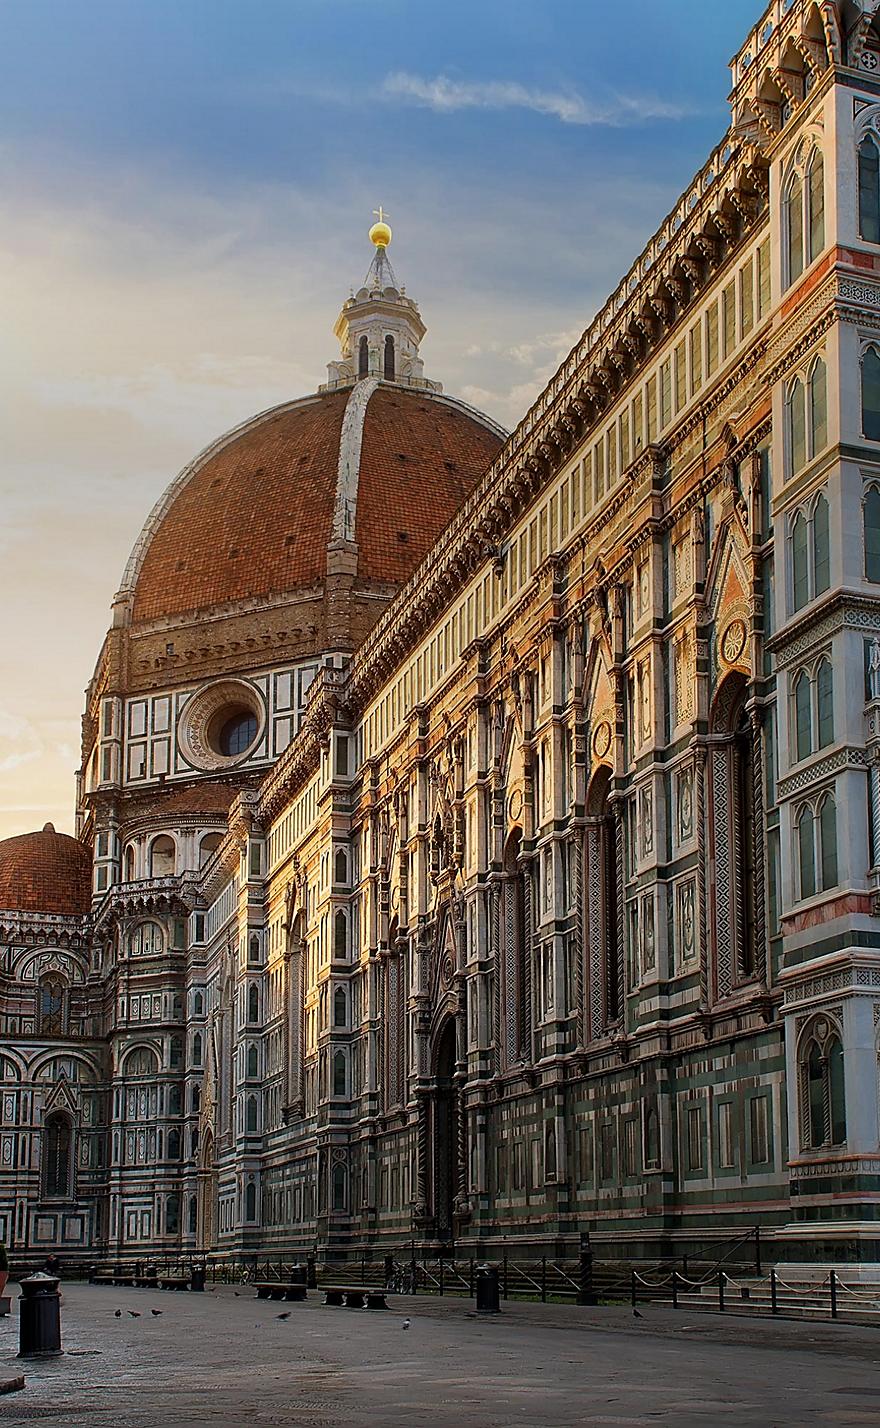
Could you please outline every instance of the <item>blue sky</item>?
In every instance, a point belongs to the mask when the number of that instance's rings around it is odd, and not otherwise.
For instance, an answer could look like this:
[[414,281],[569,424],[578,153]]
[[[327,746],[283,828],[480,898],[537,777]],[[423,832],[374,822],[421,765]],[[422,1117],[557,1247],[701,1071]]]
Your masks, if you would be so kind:
[[155,497],[203,444],[258,409],[315,388],[336,351],[331,329],[341,302],[369,265],[366,231],[379,201],[392,214],[394,264],[430,328],[423,350],[427,374],[512,426],[727,128],[728,61],[760,14],[753,0],[632,0],[624,7],[591,0],[457,0],[441,5],[395,0],[0,0],[0,283],[6,311],[0,329],[0,423],[4,432],[0,589],[17,616],[0,673],[0,836],[53,819],[70,828],[78,714],[125,558]]

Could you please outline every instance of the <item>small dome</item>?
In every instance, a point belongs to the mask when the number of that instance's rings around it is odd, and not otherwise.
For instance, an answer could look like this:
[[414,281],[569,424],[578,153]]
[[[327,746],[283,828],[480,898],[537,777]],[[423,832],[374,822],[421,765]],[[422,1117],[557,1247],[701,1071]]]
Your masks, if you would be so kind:
[[75,916],[86,914],[90,907],[91,860],[89,850],[72,836],[57,833],[50,822],[41,830],[0,841],[0,910]]

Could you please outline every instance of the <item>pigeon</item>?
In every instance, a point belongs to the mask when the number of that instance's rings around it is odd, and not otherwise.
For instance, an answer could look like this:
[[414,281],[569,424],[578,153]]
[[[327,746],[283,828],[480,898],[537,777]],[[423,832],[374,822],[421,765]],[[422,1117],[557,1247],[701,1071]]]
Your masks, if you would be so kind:
[[119,1308],[115,1312],[115,1317],[118,1318],[122,1316],[122,1312]]
[[632,1312],[633,1312],[633,1317],[640,1319],[644,1317],[638,1310],[634,1308]]
[[234,1291],[234,1296],[236,1297],[240,1297],[240,1295],[239,1291]]
[[128,1314],[133,1318],[141,1317],[140,1311],[136,1311],[128,1310]]
[[277,1315],[276,1318],[280,1320],[285,1320],[289,1319],[291,1310]]
[[403,1322],[402,1327],[404,1330],[408,1330],[411,1324],[411,1320],[407,1317]]
[[163,1311],[153,1308],[151,1311],[151,1316],[158,1317],[162,1315]]

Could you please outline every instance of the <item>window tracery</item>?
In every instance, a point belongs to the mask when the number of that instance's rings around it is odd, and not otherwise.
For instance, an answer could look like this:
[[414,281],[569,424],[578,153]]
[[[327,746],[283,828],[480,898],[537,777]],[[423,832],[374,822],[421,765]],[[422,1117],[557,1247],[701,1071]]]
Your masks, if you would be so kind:
[[790,610],[794,613],[830,588],[830,549],[829,506],[824,491],[819,491],[809,502],[789,513],[788,528],[790,571]]
[[833,674],[830,657],[824,653],[813,665],[799,669],[792,679],[793,742],[796,762],[834,741]]
[[838,886],[838,870],[836,804],[834,794],[828,790],[813,800],[807,800],[798,805],[794,812],[796,859],[798,870],[798,895],[801,901]]
[[847,1137],[843,1046],[839,1029],[829,1017],[818,1016],[802,1036],[799,1059],[799,1098],[801,1141],[804,1149],[818,1149],[843,1145]]

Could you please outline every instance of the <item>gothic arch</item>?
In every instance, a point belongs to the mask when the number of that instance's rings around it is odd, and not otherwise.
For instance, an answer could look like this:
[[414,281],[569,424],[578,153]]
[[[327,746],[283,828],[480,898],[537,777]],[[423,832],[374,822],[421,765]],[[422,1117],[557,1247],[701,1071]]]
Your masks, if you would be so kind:
[[456,1203],[464,1193],[464,1157],[462,1149],[463,1127],[460,1091],[455,1079],[458,1054],[457,1038],[458,1034],[457,1019],[450,1014],[441,1023],[434,1037],[431,1050],[431,1065],[433,1085],[431,1105],[430,1203],[437,1239],[447,1239],[453,1236]]
[[218,1177],[214,1151],[214,1133],[209,1129],[203,1135],[199,1159],[198,1206],[198,1245],[204,1250],[211,1250],[215,1245],[217,1234],[217,1217]]
[[763,790],[759,723],[751,720],[747,707],[749,684],[744,672],[732,669],[723,679],[715,695],[710,716],[710,743],[708,773],[710,852],[714,876],[708,880],[715,998],[723,999],[740,983],[759,974],[765,963],[763,901]]
[[622,1015],[624,984],[622,882],[622,832],[619,815],[612,801],[612,768],[607,764],[600,764],[591,778],[587,791],[583,854],[585,867],[584,881],[586,940],[586,976],[589,1038],[595,1038],[604,1034]]

